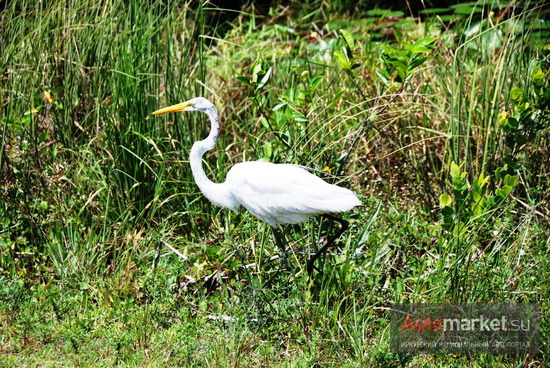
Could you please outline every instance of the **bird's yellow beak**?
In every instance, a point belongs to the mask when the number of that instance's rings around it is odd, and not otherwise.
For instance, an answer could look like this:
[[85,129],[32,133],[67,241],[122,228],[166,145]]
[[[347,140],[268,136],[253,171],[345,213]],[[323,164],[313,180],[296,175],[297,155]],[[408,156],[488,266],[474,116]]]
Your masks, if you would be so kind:
[[152,114],[155,115],[168,113],[184,111],[187,108],[192,106],[193,104],[189,102],[184,102],[178,104],[163,108],[153,112]]

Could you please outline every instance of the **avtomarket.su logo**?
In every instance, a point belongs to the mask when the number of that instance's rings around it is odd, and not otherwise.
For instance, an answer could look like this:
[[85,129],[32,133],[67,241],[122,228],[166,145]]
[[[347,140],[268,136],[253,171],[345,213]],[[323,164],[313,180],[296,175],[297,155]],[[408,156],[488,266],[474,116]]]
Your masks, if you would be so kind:
[[531,331],[531,324],[529,319],[525,320],[517,319],[508,319],[505,315],[498,318],[485,318],[484,315],[480,315],[479,318],[431,318],[429,315],[424,318],[417,318],[413,319],[410,315],[407,315],[402,323],[401,331],[468,331],[510,331],[514,332],[519,331]]

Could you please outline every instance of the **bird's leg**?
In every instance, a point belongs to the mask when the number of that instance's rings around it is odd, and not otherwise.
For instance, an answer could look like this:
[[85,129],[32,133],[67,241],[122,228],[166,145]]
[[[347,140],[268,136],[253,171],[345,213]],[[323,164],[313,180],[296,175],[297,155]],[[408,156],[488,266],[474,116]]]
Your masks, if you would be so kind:
[[286,266],[288,269],[288,260],[286,247],[284,243],[283,236],[276,227],[273,227],[274,238],[275,238],[276,243],[280,250]]
[[307,265],[307,270],[310,277],[311,277],[313,273],[313,269],[315,268],[314,263],[319,257],[322,253],[326,251],[331,245],[332,247],[333,242],[337,239],[347,230],[348,226],[348,221],[329,214],[322,214],[323,217],[332,221],[339,222],[341,226],[339,230],[335,234],[329,238],[324,246],[320,249],[308,260]]

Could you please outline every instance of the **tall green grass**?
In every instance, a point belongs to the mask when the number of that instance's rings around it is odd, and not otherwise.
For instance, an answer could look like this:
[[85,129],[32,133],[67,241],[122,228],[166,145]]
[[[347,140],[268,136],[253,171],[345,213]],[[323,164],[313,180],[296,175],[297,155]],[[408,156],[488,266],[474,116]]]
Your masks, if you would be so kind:
[[[392,302],[537,302],[546,314],[548,263],[548,211],[548,131],[547,126],[513,158],[522,166],[515,171],[501,168],[512,161],[497,114],[513,108],[508,92],[514,87],[532,91],[531,73],[537,64],[548,74],[548,57],[540,41],[542,8],[510,4],[508,17],[497,19],[503,8],[499,3],[475,5],[480,10],[453,20],[398,18],[384,24],[387,12],[373,11],[356,18],[327,11],[339,7],[331,2],[272,7],[266,17],[248,7],[237,13],[226,34],[208,27],[210,17],[218,11],[202,3],[116,1],[102,3],[86,1],[37,2],[17,1],[6,3],[1,22],[0,159],[2,200],[0,204],[0,362],[7,366],[26,365],[277,366],[515,366],[545,362],[546,356],[417,357],[392,355],[389,350],[388,308]],[[200,95],[211,98],[219,108],[223,128],[216,149],[205,156],[204,165],[209,177],[220,183],[233,163],[260,158],[309,166],[326,180],[356,190],[365,205],[343,216],[350,221],[350,230],[318,264],[321,271],[310,281],[304,269],[305,260],[335,228],[321,219],[283,228],[289,243],[290,270],[284,270],[269,227],[245,212],[236,215],[212,206],[195,187],[186,156],[193,142],[206,136],[209,122],[201,113],[151,117],[153,110]],[[377,73],[384,69],[384,47],[403,51],[404,45],[434,35],[437,47],[408,83],[384,83]],[[520,184],[480,214],[472,215],[473,184],[483,173],[491,178],[481,193],[486,200],[505,184],[496,171],[517,175]],[[351,72],[339,66],[333,52],[347,47],[341,28],[349,32],[355,41],[352,58],[359,65]],[[467,188],[459,192],[451,175],[452,161],[462,165]],[[542,319],[542,352],[547,354],[548,323]],[[444,206],[439,196],[447,192],[453,203]],[[184,257],[179,257],[164,245],[175,247]]]
[[[160,3],[110,2],[99,4],[69,1],[52,4],[14,2],[4,12],[6,26],[3,65],[7,79],[2,96],[4,108],[5,133],[2,137],[11,148],[3,154],[5,181],[14,194],[7,196],[13,236],[21,231],[21,242],[31,241],[33,250],[43,250],[39,244],[47,244],[51,236],[62,245],[57,249],[86,245],[60,239],[95,237],[111,237],[119,231],[117,224],[122,224],[123,232],[132,232],[155,218],[156,209],[178,195],[177,189],[163,191],[181,176],[172,165],[166,165],[167,158],[182,160],[175,142],[190,142],[189,129],[175,130],[169,140],[165,122],[148,118],[149,114],[165,100],[158,98],[166,92],[172,95],[192,95],[183,81],[187,73],[201,63],[196,46],[202,41],[187,30],[202,14],[184,11],[189,5],[165,5]],[[43,97],[45,90],[51,94],[52,102]],[[18,205],[29,208],[29,212],[19,209]],[[163,38],[169,30],[172,36]],[[187,14],[198,18],[186,19]],[[84,254],[92,249],[82,248]],[[113,241],[104,239],[103,244]],[[70,236],[64,233],[69,228]]]

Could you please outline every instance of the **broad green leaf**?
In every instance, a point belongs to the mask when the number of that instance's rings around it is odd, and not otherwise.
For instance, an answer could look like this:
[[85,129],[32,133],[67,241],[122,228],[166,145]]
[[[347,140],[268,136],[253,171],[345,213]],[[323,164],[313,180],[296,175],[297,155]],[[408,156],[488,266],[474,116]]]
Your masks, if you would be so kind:
[[409,63],[408,70],[410,71],[416,68],[422,64],[427,60],[428,60],[428,57],[421,57],[423,58],[419,58]]
[[427,53],[434,49],[435,47],[434,45],[430,45],[437,39],[433,38],[426,38],[418,41],[413,44],[411,44],[403,43],[403,46],[412,53],[418,54],[423,53]]
[[333,53],[340,68],[345,69],[349,69],[351,65],[351,64],[346,54],[343,52],[339,50],[337,50],[333,52]]
[[476,6],[475,3],[464,3],[466,4],[461,4],[451,5],[450,8],[454,8],[455,13],[463,15],[471,15],[474,13],[479,13],[483,12],[484,8],[481,6]]
[[453,190],[455,191],[455,195],[457,195],[457,193],[461,193],[467,189],[468,188],[468,184],[465,179],[465,178],[467,174],[466,172],[462,172],[458,177],[453,177],[452,180]]
[[275,111],[279,110],[281,107],[285,107],[289,105],[287,104],[289,103],[283,102],[279,103],[277,105],[273,106],[273,109],[271,110]]
[[516,110],[518,113],[522,113],[526,111],[530,108],[531,104],[528,102],[523,102],[525,103],[520,103],[516,106]]
[[264,116],[261,116],[259,120],[260,120],[261,125],[267,130],[270,130],[271,128],[267,120]]
[[453,208],[451,207],[445,206],[441,209],[441,213],[443,217],[443,220],[442,227],[447,230],[450,230],[453,226],[455,222],[455,213]]
[[514,86],[510,92],[510,97],[513,101],[517,102],[521,102],[523,98],[523,91],[519,88]]
[[385,58],[386,60],[397,59],[403,60],[405,61],[409,59],[409,54],[407,51],[395,48],[391,46],[387,45],[379,45],[382,50],[383,61]]
[[375,17],[385,18],[383,17],[403,17],[405,12],[401,11],[394,11],[387,9],[376,8],[367,11],[367,15]]
[[446,13],[450,11],[449,8],[433,8],[429,9],[424,9],[419,11],[419,14],[426,14],[430,15],[435,14]]
[[354,39],[351,33],[348,31],[344,29],[342,29],[341,28],[340,33],[344,39],[347,45],[347,46],[350,50],[354,50]]
[[423,46],[412,46],[410,50],[411,51],[416,54],[427,53],[431,51],[431,48],[430,48]]
[[514,129],[515,130],[519,126],[519,122],[516,118],[512,117],[509,117],[507,120],[507,126]]
[[302,122],[307,122],[308,120],[303,114],[298,112],[294,112],[292,115],[292,119],[295,121]]
[[312,78],[310,82],[310,90],[313,92],[320,84],[322,82],[323,76],[319,76]]
[[437,40],[437,38],[431,37],[426,37],[428,38],[424,38],[417,41],[412,45],[415,47],[430,47],[430,49],[432,49],[436,46],[430,45],[433,43]]
[[389,61],[390,63],[391,64],[399,71],[405,72],[407,69],[407,65],[403,61],[395,59]]
[[462,165],[458,165],[453,161],[451,164],[450,171],[451,177],[456,178],[460,177]]
[[503,111],[497,115],[497,120],[499,124],[500,125],[502,126],[507,124],[507,115],[508,115],[506,111]]
[[496,195],[504,198],[510,194],[513,188],[509,186],[505,185],[500,188],[495,189],[495,193]]
[[237,76],[236,79],[237,80],[249,86],[251,86],[251,84],[248,79],[248,78],[241,76]]
[[443,193],[439,198],[440,205],[446,207],[450,206],[452,203],[452,198],[449,194],[445,193]]
[[512,188],[518,185],[519,181],[518,177],[515,175],[511,175],[507,174],[504,179],[504,182],[505,186],[508,186]]
[[394,58],[396,58],[403,61],[403,62],[407,62],[410,56],[409,55],[405,50],[400,49],[392,48],[392,52],[391,56]]
[[545,74],[542,70],[540,66],[536,66],[533,71],[532,76],[533,83],[538,87],[542,86],[542,85],[544,82]]

